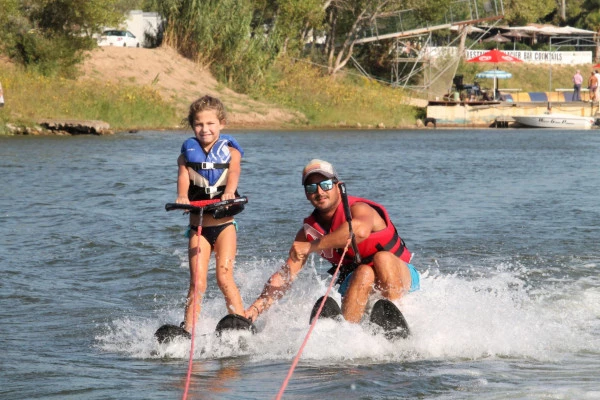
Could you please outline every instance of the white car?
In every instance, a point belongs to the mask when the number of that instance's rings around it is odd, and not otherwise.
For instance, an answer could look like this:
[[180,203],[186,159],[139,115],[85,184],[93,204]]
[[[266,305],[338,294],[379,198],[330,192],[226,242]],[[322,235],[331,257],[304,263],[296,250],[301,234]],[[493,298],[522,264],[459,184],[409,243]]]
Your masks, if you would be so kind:
[[98,41],[98,46],[110,46],[133,47],[140,47],[140,44],[137,38],[131,32],[122,30],[108,30],[103,32]]

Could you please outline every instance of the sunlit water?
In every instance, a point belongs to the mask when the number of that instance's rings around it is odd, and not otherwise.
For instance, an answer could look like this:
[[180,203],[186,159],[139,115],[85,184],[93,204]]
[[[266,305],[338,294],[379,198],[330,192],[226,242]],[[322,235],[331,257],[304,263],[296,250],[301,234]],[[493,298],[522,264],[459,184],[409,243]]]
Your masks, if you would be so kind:
[[[246,151],[239,191],[251,200],[239,217],[236,278],[246,305],[257,297],[269,275],[283,263],[293,236],[310,210],[300,184],[300,170],[314,156],[334,163],[351,194],[383,202],[415,256],[413,261],[422,274],[421,290],[404,298],[399,304],[413,331],[410,339],[393,344],[355,325],[325,321],[316,325],[283,398],[306,399],[320,398],[547,399],[600,399],[600,281],[597,274],[600,257],[600,136],[596,131],[508,130],[430,130],[422,131],[272,132],[233,132]],[[163,323],[180,323],[188,280],[184,214],[164,211],[164,204],[175,200],[176,160],[181,144],[190,133],[145,132],[104,137],[0,137],[0,252],[0,398],[157,399],[182,397],[188,365],[189,341],[158,346],[152,334]],[[308,330],[308,317],[313,304],[328,286],[327,264],[314,257],[286,296],[256,323],[260,333],[247,339],[244,349],[208,335],[225,312],[224,302],[213,278],[204,301],[194,358],[189,398],[274,399]]]

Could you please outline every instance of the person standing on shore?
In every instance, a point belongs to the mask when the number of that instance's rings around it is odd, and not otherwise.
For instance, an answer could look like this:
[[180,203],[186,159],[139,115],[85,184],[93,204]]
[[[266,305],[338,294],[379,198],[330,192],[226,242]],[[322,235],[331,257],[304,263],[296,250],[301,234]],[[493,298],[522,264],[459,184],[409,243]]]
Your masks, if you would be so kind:
[[597,82],[595,94],[595,97],[596,101],[600,101],[600,74],[598,70],[595,70],[594,72]]
[[592,102],[596,100],[596,94],[598,86],[598,80],[594,72],[595,71],[591,71],[591,74],[588,80],[588,85],[590,102]]
[[574,88],[572,99],[572,101],[581,101],[581,96],[580,96],[583,79],[582,75],[580,74],[580,70],[577,70],[572,79],[574,85],[573,90]]

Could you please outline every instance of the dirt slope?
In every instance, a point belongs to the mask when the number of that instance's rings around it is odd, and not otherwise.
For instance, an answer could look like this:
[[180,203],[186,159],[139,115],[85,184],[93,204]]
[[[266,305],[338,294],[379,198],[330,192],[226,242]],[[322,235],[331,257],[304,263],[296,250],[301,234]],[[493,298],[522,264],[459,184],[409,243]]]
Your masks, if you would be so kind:
[[178,55],[175,50],[168,48],[149,49],[141,48],[101,47],[90,53],[82,68],[83,75],[80,79],[94,78],[129,84],[153,85],[166,100],[174,103],[183,118],[187,116],[187,108],[192,101],[205,94],[219,97],[224,103],[228,111],[228,125],[232,127],[264,127],[277,128],[293,122],[303,121],[304,117],[300,114],[281,109],[274,106],[254,101],[247,96],[232,91],[219,84],[209,72],[193,62]]

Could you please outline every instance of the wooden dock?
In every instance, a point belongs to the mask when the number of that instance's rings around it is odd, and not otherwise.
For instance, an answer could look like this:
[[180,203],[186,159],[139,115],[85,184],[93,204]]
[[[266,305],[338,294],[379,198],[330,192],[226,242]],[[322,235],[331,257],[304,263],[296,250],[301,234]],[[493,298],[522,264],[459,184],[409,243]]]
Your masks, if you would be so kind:
[[495,118],[493,126],[497,128],[508,128],[511,124],[515,123],[514,117],[502,115],[504,116],[499,116]]

